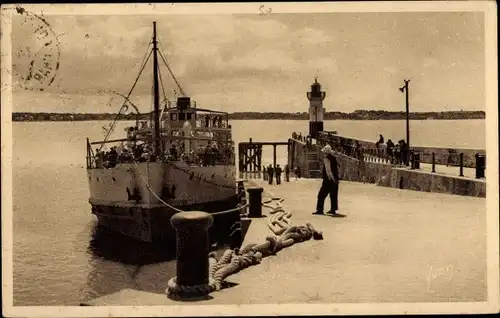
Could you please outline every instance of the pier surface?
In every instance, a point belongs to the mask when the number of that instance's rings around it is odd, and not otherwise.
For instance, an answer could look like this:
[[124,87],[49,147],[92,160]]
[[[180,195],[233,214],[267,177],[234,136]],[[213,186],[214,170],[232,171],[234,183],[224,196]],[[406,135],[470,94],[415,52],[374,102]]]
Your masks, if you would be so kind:
[[[281,251],[276,255],[263,259],[262,263],[227,278],[227,281],[237,285],[211,294],[209,300],[184,303],[169,300],[164,293],[168,280],[166,266],[173,267],[173,263],[152,265],[143,267],[132,284],[136,287],[86,302],[86,305],[102,306],[113,305],[186,305],[300,303],[424,302],[458,302],[486,300],[486,199],[443,194],[422,192],[381,187],[371,184],[344,181],[340,183],[339,198],[339,212],[346,217],[313,216],[317,192],[322,180],[308,179],[291,180],[280,185],[269,185],[260,179],[250,179],[249,183],[265,188],[264,197],[283,197],[285,209],[292,212],[292,225],[302,225],[309,221],[318,230],[323,231],[324,240],[298,243]],[[252,220],[243,245],[263,242],[270,233],[265,217]],[[263,207],[263,214],[269,216],[268,210]],[[329,209],[328,197],[324,208]]]

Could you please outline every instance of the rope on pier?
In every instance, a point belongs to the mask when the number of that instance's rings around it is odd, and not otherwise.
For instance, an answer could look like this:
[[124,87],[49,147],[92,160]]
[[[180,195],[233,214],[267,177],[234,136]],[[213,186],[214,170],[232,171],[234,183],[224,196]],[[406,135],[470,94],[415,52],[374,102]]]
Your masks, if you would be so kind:
[[[249,244],[240,249],[227,249],[218,260],[214,252],[209,253],[209,285],[188,286],[176,284],[176,276],[168,281],[166,293],[170,296],[174,296],[181,295],[189,297],[221,290],[224,280],[228,277],[246,268],[260,263],[263,257],[274,255],[281,250],[296,243],[312,239],[319,240],[323,239],[322,233],[314,229],[311,223],[307,223],[303,226],[291,226],[291,219],[292,213],[284,210],[282,204],[284,199],[280,198],[273,200],[269,200],[262,203],[263,206],[271,209],[270,213],[271,215],[268,219],[268,226],[272,233],[262,244]],[[276,207],[268,204],[274,201],[276,202]]]
[[[226,278],[246,268],[260,263],[263,257],[274,255],[281,250],[298,242],[301,242],[312,239],[319,240],[323,239],[322,232],[316,231],[309,221],[303,226],[291,226],[291,219],[292,213],[283,209],[283,198],[273,198],[263,202],[261,206],[271,209],[270,213],[271,215],[268,219],[268,226],[272,233],[270,236],[266,237],[266,241],[260,244],[250,244],[240,249],[229,249],[224,252],[222,257],[218,260],[214,252],[209,253],[209,281],[208,285],[202,285],[190,286],[178,284],[176,276],[168,280],[166,294],[174,297],[178,295],[193,296],[208,294],[214,291],[221,290],[223,282]],[[138,168],[137,170],[141,178],[150,192],[164,205],[178,212],[184,212],[161,199],[153,190]],[[212,214],[221,214],[245,209],[248,204],[230,210],[218,212]],[[275,200],[276,206],[269,205]]]

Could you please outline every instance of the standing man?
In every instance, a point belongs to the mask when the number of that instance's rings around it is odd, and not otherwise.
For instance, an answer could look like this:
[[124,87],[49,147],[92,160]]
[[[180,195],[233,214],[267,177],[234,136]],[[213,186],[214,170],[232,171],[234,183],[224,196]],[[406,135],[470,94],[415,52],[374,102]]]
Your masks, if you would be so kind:
[[294,169],[295,179],[296,180],[301,177],[300,173],[300,169],[297,165]]
[[338,210],[338,191],[339,177],[338,164],[336,159],[333,155],[333,151],[330,145],[327,144],[321,151],[325,154],[324,160],[324,164],[322,174],[323,181],[320,189],[318,193],[318,199],[317,203],[316,210],[313,214],[318,215],[323,215],[324,206],[324,202],[327,196],[330,195],[331,206],[331,210],[326,214],[331,215],[337,215],[336,211]]
[[269,165],[267,170],[268,176],[268,180],[270,185],[274,184],[273,183],[273,178],[274,170],[272,166],[273,165]]
[[284,169],[285,173],[285,182],[289,182],[290,181],[289,179],[290,169],[288,164],[286,164]]
[[281,179],[282,169],[279,164],[278,164],[275,169],[276,180],[276,184],[279,185],[281,184]]

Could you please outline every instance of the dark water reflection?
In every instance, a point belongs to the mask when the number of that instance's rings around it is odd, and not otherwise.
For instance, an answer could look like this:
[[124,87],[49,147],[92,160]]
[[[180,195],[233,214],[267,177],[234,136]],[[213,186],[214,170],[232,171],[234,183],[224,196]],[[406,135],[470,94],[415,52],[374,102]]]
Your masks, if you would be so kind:
[[175,275],[175,250],[161,244],[152,244],[132,239],[111,231],[94,223],[88,243],[87,251],[90,257],[88,264],[88,273],[86,281],[81,291],[81,302],[94,298],[117,292],[123,289],[128,288],[157,293],[163,293],[169,279]]
[[166,243],[157,243],[153,244],[140,241],[118,234],[96,224],[92,231],[88,250],[93,256],[102,258],[108,261],[117,262],[127,265],[132,265],[141,266],[170,261],[175,260],[175,249],[171,244],[166,246]]
[[[14,235],[13,253],[14,259],[14,304],[18,306],[43,305],[78,305],[86,300],[110,294],[128,288],[158,293],[164,293],[168,280],[176,275],[175,248],[164,244],[149,244],[128,238],[97,226],[96,218],[91,213],[91,209],[88,203],[88,189],[84,168],[46,164],[38,167],[25,167],[17,170],[13,188],[14,203],[13,207]],[[221,246],[217,251],[223,250],[226,246]]]
[[[146,243],[126,237],[94,224],[88,247],[88,253],[92,255],[89,263],[90,269],[82,293],[82,301],[114,293],[127,288],[156,293],[164,293],[169,279],[174,276],[176,271],[175,250],[170,244],[164,243]],[[212,245],[211,250],[220,256],[228,246],[227,244]],[[245,233],[249,224],[245,223]]]

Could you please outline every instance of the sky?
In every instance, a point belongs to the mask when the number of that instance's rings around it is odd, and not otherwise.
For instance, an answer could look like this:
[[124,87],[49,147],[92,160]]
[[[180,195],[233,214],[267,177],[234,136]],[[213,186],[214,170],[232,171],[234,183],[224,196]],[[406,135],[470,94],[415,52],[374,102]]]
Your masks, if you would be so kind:
[[[316,75],[327,95],[324,104],[327,111],[351,112],[360,109],[404,111],[404,95],[397,89],[404,85],[404,79],[410,79],[410,108],[415,111],[484,110],[485,78],[484,29],[484,13],[464,12],[394,12],[390,13],[318,13],[255,15],[227,15],[89,16],[44,16],[59,41],[59,69],[53,83],[42,92],[29,92],[17,86],[31,59],[29,54],[15,54],[32,50],[41,44],[23,15],[16,15],[13,20],[12,35],[14,98],[14,111],[103,112],[116,112],[119,107],[117,98],[110,102],[111,91],[127,94],[137,75],[152,33],[152,22],[156,21],[162,52],[185,91],[202,107],[232,112],[245,111],[303,112],[309,110],[306,95]],[[151,110],[152,65],[150,60],[131,98],[144,111]],[[173,97],[175,86],[163,64],[161,71],[167,97]]]

